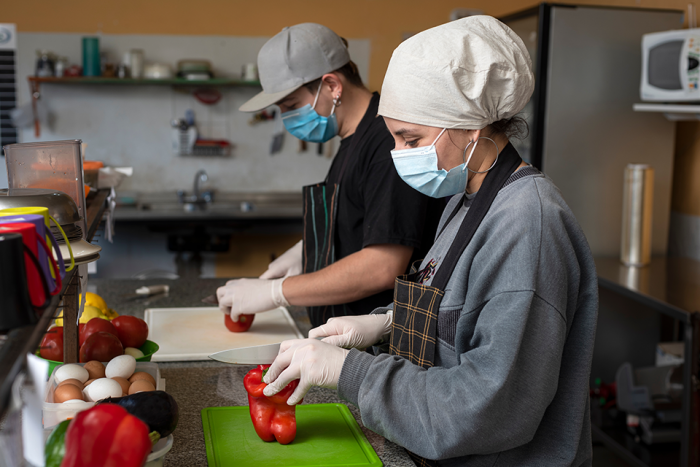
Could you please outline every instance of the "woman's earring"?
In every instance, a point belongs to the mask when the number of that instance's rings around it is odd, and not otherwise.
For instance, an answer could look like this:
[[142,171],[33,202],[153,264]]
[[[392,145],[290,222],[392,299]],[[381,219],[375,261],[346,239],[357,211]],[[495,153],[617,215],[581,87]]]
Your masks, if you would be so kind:
[[335,106],[337,107],[341,105],[340,94],[338,94],[334,99],[333,97],[333,101],[332,101],[334,105]]

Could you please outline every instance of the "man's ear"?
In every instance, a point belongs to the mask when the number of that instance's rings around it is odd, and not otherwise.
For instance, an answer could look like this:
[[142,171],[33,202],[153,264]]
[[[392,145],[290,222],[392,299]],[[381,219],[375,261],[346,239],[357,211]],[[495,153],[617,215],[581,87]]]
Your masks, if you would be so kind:
[[343,89],[343,82],[337,74],[333,73],[326,73],[322,78],[323,86],[329,88],[331,92],[331,95],[335,98],[342,95]]

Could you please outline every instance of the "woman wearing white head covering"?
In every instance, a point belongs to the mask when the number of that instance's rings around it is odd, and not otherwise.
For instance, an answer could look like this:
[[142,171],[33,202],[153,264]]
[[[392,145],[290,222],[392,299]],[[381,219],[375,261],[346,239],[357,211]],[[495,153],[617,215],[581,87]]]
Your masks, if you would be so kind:
[[[522,124],[516,116],[529,99],[533,89],[532,63],[521,40],[506,26],[492,18],[478,15],[434,28],[408,39],[394,53],[384,81],[379,109],[395,139],[394,163],[400,176],[414,189],[435,197],[454,195],[441,220],[434,246],[415,273],[397,279],[394,303],[367,316],[337,318],[310,332],[309,337],[329,336],[322,342],[309,340],[287,341],[267,375],[266,393],[275,393],[293,379],[302,378],[290,402],[297,402],[311,385],[337,388],[340,397],[358,406],[365,426],[406,448],[419,465],[490,466],[499,465],[575,466],[591,464],[591,448],[588,385],[598,306],[596,271],[588,245],[571,211],[552,182],[522,160],[507,138]],[[377,349],[376,357],[357,350],[372,345]]]

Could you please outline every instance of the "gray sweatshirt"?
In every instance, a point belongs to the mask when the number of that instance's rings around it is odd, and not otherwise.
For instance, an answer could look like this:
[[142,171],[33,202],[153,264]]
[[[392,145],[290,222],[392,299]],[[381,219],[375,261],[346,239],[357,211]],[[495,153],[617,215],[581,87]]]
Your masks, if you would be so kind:
[[[359,407],[364,426],[424,458],[437,459],[443,466],[570,466],[591,465],[591,440],[588,386],[598,307],[597,276],[589,246],[576,220],[551,180],[531,168],[516,172],[501,190],[456,267],[439,308],[436,365],[428,370],[385,352],[375,356],[352,349],[343,365],[338,386],[338,396]],[[438,270],[472,201],[457,194],[445,209],[441,225],[460,202],[463,206],[438,237],[420,269],[430,264]],[[423,282],[429,285],[435,271],[431,272]]]

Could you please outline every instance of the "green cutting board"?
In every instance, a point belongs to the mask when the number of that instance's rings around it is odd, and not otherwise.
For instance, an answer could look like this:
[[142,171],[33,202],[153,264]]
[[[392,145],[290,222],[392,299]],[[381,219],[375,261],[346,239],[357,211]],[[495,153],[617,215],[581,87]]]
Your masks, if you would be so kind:
[[360,466],[382,467],[382,463],[347,407],[342,404],[311,404],[296,406],[297,433],[295,440],[286,446],[275,442],[264,442],[259,438],[254,429],[247,406],[206,408],[202,410],[202,418],[208,463],[208,467],[238,467],[249,466],[262,467],[275,466],[286,467],[331,466],[339,467]]

